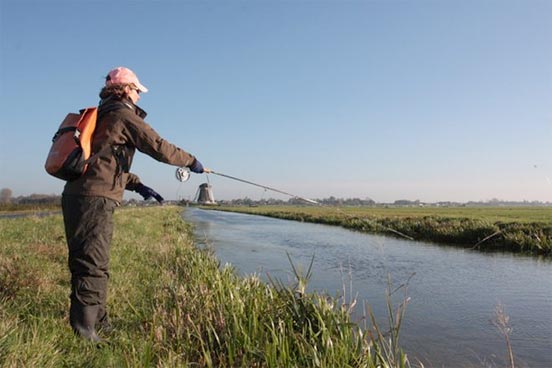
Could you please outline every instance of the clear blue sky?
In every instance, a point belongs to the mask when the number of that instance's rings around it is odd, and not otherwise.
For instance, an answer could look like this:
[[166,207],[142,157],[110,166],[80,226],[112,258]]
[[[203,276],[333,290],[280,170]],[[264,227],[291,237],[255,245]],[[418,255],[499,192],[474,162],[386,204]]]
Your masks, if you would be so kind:
[[[123,65],[132,68],[150,90],[139,103],[149,114],[147,120],[163,137],[197,156],[203,164],[215,170],[307,197],[368,197],[380,202],[406,199],[428,201],[462,201],[491,199],[552,201],[552,1],[519,0],[397,1],[58,1],[0,0],[1,53],[0,58],[0,187],[13,189],[14,195],[62,193],[63,182],[47,175],[42,167],[54,132],[66,113],[97,104],[104,77],[112,67]],[[174,179],[174,169],[137,152],[132,171],[167,198],[192,197],[206,176],[199,174],[183,185]],[[287,198],[210,174],[209,178],[216,198]],[[140,198],[127,193],[125,198]]]

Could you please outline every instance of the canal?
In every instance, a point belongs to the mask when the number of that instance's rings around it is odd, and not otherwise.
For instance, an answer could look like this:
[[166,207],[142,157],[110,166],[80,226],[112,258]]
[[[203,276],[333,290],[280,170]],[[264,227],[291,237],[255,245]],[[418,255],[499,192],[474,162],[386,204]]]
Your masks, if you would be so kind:
[[[195,233],[198,245],[211,247],[222,264],[231,263],[241,275],[257,274],[263,279],[274,278],[291,283],[294,279],[290,260],[305,271],[313,259],[312,276],[308,288],[335,296],[356,297],[358,301],[353,317],[361,323],[364,315],[363,303],[369,304],[380,323],[384,325],[386,320],[386,307],[385,296],[391,279],[392,288],[408,282],[407,295],[409,299],[404,323],[401,329],[401,343],[413,364],[419,360],[427,366],[465,367],[507,366],[505,340],[494,324],[496,307],[501,304],[509,319],[512,330],[510,338],[517,366],[534,367],[552,367],[552,261],[546,259],[503,253],[486,253],[441,245],[359,233],[337,227],[289,221],[258,216],[190,208],[183,213],[184,218],[195,225]],[[394,294],[393,301],[398,304],[405,296],[401,293]]]

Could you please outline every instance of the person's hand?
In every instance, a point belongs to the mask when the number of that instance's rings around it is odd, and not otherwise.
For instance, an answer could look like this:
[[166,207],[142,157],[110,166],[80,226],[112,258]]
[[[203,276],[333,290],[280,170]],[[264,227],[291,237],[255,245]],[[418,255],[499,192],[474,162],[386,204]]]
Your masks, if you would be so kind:
[[204,172],[204,168],[200,161],[196,159],[195,159],[191,166],[189,166],[189,167],[192,172],[200,174]]
[[136,187],[134,191],[138,193],[146,200],[150,199],[152,197],[156,199],[159,203],[163,203],[164,199],[163,197],[151,188],[144,185],[140,183]]

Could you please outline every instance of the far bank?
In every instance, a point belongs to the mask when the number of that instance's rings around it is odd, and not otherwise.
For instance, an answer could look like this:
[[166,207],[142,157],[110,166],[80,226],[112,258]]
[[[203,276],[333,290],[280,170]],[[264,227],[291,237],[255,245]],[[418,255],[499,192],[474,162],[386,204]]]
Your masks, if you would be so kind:
[[391,235],[415,240],[428,241],[448,245],[477,249],[483,251],[507,251],[547,256],[552,255],[552,207],[445,207],[423,208],[395,207],[354,207],[306,206],[260,206],[256,207],[236,206],[206,206],[201,208],[244,213],[291,220],[339,226],[349,229],[369,233]]

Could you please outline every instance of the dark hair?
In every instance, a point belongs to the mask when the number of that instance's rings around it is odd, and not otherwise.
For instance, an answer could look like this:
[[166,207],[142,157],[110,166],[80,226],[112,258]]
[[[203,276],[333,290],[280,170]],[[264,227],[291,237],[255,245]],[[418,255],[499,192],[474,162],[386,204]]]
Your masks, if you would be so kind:
[[103,87],[99,94],[100,99],[104,99],[111,96],[121,99],[127,96],[127,94],[125,91],[126,84],[114,84],[112,85]]

